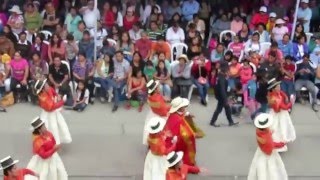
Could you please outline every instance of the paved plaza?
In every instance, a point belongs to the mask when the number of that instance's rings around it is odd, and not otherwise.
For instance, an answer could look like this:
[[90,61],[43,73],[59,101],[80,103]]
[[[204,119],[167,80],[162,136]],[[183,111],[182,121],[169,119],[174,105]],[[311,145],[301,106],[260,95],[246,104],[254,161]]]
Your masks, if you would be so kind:
[[[121,108],[115,113],[111,113],[112,104],[101,104],[97,102],[94,106],[90,105],[83,113],[64,110],[63,114],[69,126],[73,140],[72,144],[64,145],[59,152],[65,165],[71,180],[142,180],[143,166],[147,148],[142,145],[142,134],[147,108],[140,114],[136,109],[128,110]],[[196,116],[196,122],[206,133],[205,137],[197,141],[197,161],[199,165],[207,168],[210,172],[210,176],[190,176],[189,180],[244,180],[257,147],[255,139],[255,130],[253,126],[244,120],[240,120],[240,127],[230,127],[212,128],[208,124],[217,102],[211,97],[207,108],[202,107],[195,96],[188,110]],[[281,155],[291,180],[320,180],[320,170],[319,166],[320,160],[320,116],[311,110],[309,105],[304,106],[296,105],[291,116],[297,132],[297,140],[288,146],[289,152]],[[0,157],[10,155],[20,160],[19,166],[26,166],[32,155],[30,121],[40,113],[40,108],[29,104],[19,104],[9,108],[7,113],[0,113]],[[226,118],[222,114],[218,123],[227,123]]]

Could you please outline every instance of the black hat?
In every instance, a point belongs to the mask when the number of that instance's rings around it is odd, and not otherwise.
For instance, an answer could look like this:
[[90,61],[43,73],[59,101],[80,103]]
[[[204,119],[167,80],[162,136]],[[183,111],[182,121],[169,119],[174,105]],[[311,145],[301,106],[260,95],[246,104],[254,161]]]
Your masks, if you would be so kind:
[[35,130],[42,126],[44,123],[40,118],[41,117],[37,117],[33,119],[31,123],[32,128],[30,129]]
[[10,157],[12,156],[9,156],[5,158],[1,160],[0,159],[0,163],[1,165],[0,170],[4,170],[14,165],[20,161],[18,160],[14,160]]
[[281,83],[281,81],[277,81],[276,78],[272,78],[272,79],[268,81],[268,88],[266,89],[270,90],[274,88]]
[[34,86],[35,91],[36,89],[36,94],[39,94],[43,88],[47,81],[47,79],[43,79],[45,80],[37,80]]

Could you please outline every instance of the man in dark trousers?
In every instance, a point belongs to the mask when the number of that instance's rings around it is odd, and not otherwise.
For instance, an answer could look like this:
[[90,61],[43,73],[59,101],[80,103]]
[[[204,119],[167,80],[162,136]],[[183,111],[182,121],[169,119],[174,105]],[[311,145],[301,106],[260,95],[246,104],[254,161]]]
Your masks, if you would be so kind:
[[211,120],[210,125],[215,127],[219,127],[221,125],[217,125],[216,122],[218,118],[219,115],[223,109],[224,107],[226,115],[226,116],[229,123],[229,126],[233,126],[239,124],[238,122],[235,123],[232,118],[231,113],[231,108],[228,102],[228,98],[227,94],[228,84],[227,78],[229,69],[227,64],[222,64],[219,71],[217,81],[217,83],[214,88],[215,94],[215,96],[218,102],[214,113]]

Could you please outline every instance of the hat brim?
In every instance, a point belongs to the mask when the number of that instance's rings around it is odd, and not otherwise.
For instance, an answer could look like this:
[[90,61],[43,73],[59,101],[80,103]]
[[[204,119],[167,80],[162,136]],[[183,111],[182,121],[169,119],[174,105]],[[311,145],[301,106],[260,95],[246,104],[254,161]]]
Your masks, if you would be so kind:
[[175,165],[180,161],[182,160],[183,156],[183,152],[179,151],[181,152],[176,152],[178,157],[177,158],[176,160],[171,163],[168,164],[168,166],[169,168]]
[[278,81],[274,83],[269,86],[268,85],[268,90],[270,90],[277,86],[277,85],[281,84],[281,81]]
[[273,119],[270,117],[268,117],[268,122],[266,124],[262,125],[260,124],[258,120],[256,120],[254,121],[254,125],[258,128],[262,129],[269,128],[273,123]]
[[45,124],[45,122],[43,120],[42,123],[41,122],[38,126],[34,127],[30,127],[29,130],[32,131],[33,131]]
[[13,163],[9,165],[4,167],[0,167],[0,171],[1,170],[7,169],[7,168],[12,166],[18,163],[19,161],[20,160],[17,160],[13,161]]
[[40,90],[39,88],[36,92],[36,94],[39,94],[42,90],[43,89],[45,84],[46,84],[47,80],[46,78],[43,82],[42,87],[41,85]]
[[13,12],[18,14],[21,15],[23,13],[21,11],[14,9],[10,9],[9,12]]
[[160,124],[158,128],[156,129],[152,129],[151,127],[151,123],[150,125],[151,121],[149,121],[148,128],[147,130],[149,134],[155,134],[161,132],[163,130],[166,123],[166,121],[164,119],[160,118],[159,121]]
[[148,89],[148,94],[150,94],[156,90],[156,89],[159,85],[160,84],[159,81],[155,81],[156,84],[152,89]]
[[173,113],[180,109],[180,108],[188,106],[190,103],[188,99],[182,98],[182,103],[179,103],[181,104],[176,107],[171,106],[170,111],[169,109],[169,113]]

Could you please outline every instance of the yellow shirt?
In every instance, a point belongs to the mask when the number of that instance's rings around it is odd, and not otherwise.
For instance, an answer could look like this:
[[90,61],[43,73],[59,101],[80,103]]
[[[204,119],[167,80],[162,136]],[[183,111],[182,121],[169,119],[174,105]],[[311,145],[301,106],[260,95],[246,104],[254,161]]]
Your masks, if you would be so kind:
[[1,60],[3,64],[7,64],[10,63],[11,59],[11,57],[9,55],[5,53],[5,55],[4,53],[1,57]]

